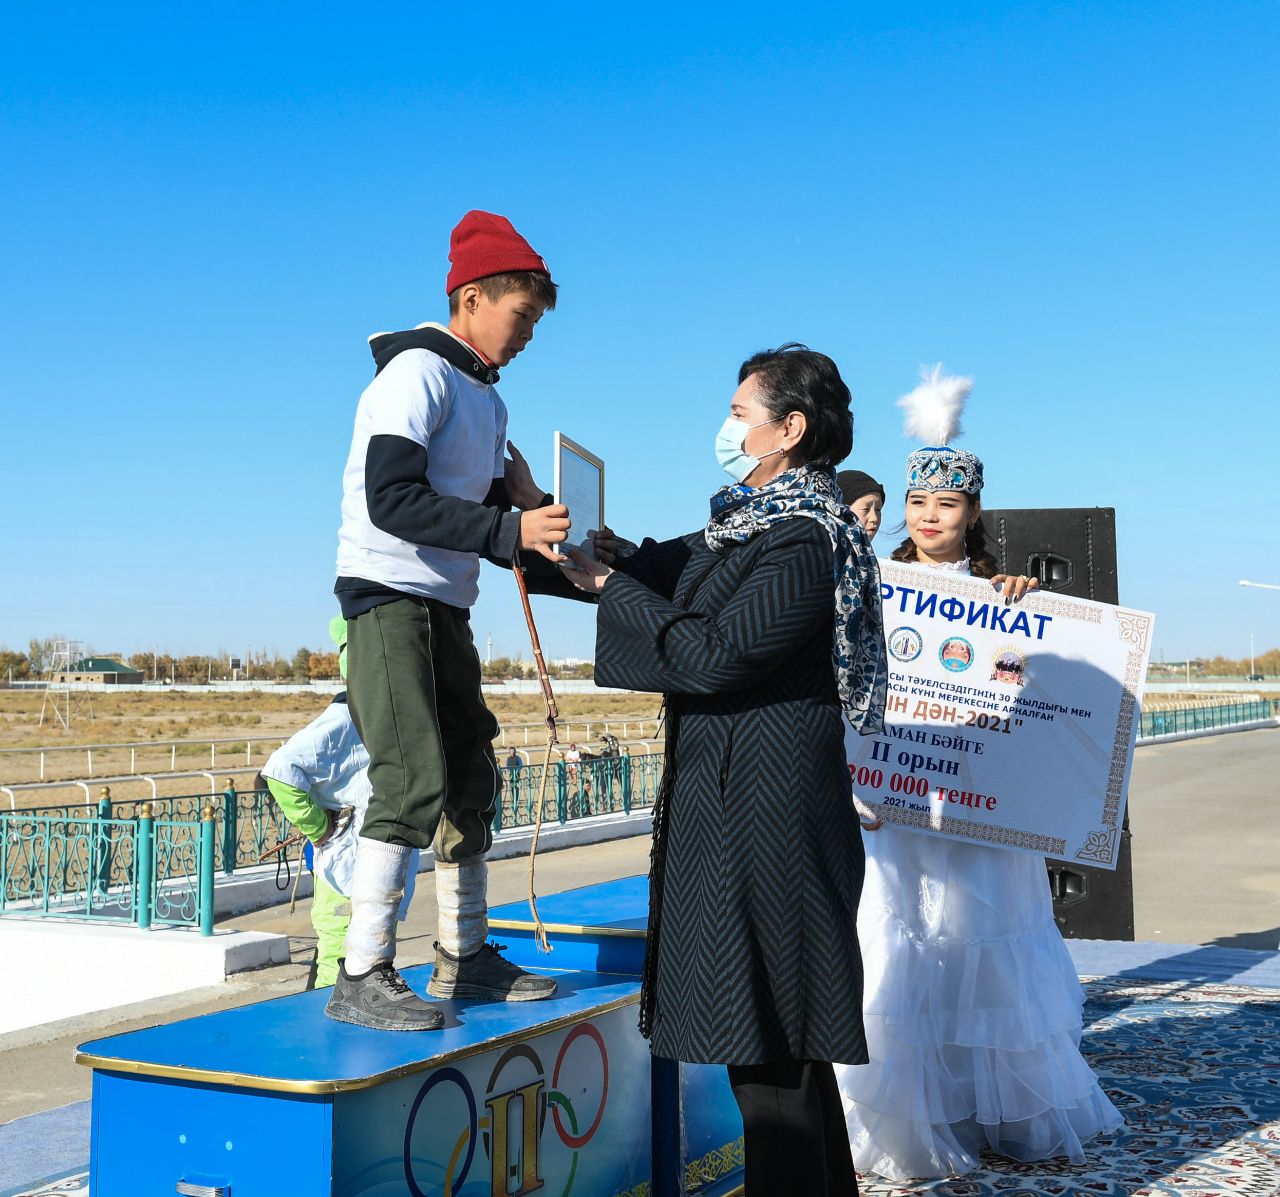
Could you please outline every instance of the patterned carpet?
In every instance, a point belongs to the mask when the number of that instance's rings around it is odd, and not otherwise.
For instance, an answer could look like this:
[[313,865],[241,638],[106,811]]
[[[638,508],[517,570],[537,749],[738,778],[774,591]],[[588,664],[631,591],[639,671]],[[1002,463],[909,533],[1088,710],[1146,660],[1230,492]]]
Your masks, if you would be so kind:
[[[861,1191],[869,1197],[903,1197],[920,1194],[943,1197],[1255,1197],[1280,1196],[1280,991],[1223,984],[1158,983],[1107,978],[1087,981],[1085,1053],[1128,1123],[1117,1135],[1092,1145],[1090,1163],[1081,1168],[1051,1164],[1020,1165],[993,1156],[984,1160],[984,1169],[970,1176],[913,1187],[866,1182]],[[25,1192],[35,1197],[89,1197],[84,1174]]]
[[1280,991],[1219,984],[1158,983],[1109,978],[1086,981],[1084,1052],[1128,1124],[1115,1135],[1093,1143],[1088,1165],[1017,1164],[996,1156],[984,1157],[984,1169],[969,1176],[912,1187],[867,1181],[861,1191],[873,1197],[926,1194],[936,1197],[1073,1197],[1219,1197],[1276,1197],[1280,1192]]

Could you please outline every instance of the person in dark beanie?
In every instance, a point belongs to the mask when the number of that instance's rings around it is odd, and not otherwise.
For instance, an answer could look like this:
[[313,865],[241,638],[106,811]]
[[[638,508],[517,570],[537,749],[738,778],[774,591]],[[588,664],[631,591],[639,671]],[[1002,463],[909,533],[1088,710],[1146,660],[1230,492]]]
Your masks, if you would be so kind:
[[836,479],[844,502],[858,518],[869,540],[873,540],[879,529],[886,496],[883,486],[867,473],[857,470],[845,470],[837,472]]
[[798,345],[787,345],[748,358],[715,444],[716,459],[733,481],[714,494],[706,527],[673,541],[621,547],[615,570],[572,550],[574,584],[598,596],[596,682],[666,695],[666,766],[656,805],[641,1025],[655,1055],[682,1061],[725,1064],[743,1118],[747,1197],[855,1197],[857,1186],[832,1061],[856,1064],[866,1059],[856,921],[864,853],[844,750],[844,726],[869,735],[882,728],[886,673],[878,568],[864,532],[841,500],[833,467],[851,451],[850,394],[831,358]]
[[477,599],[480,557],[508,567],[520,549],[557,564],[569,526],[568,512],[537,489],[522,456],[506,440],[507,410],[495,387],[502,369],[529,345],[541,315],[555,305],[557,288],[543,259],[503,216],[472,210],[452,231],[448,280],[449,321],[369,338],[377,373],[359,401],[345,472],[335,591],[348,627],[348,703],[359,737],[369,752],[371,791],[353,868],[350,926],[327,1014],[334,1019],[373,1028],[402,1031],[437,1029],[445,1022],[438,1008],[411,991],[394,967],[396,918],[412,850],[434,847],[440,924],[430,995],[516,1001],[551,997],[555,981],[516,968],[487,943],[486,865],[500,780],[491,743],[497,724],[482,698],[480,668],[469,623],[469,609]]

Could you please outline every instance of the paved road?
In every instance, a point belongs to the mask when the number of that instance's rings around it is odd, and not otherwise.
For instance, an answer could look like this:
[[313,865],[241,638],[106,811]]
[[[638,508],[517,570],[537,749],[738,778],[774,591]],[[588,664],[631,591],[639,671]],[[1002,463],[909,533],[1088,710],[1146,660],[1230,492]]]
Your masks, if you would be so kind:
[[[1130,794],[1138,939],[1275,949],[1280,939],[1280,731],[1269,729],[1138,749]],[[70,1062],[76,1044],[86,1039],[295,992],[303,985],[312,949],[307,902],[291,916],[283,905],[219,924],[276,931],[291,936],[294,963],[240,975],[224,985],[150,1002],[109,1014],[0,1037],[0,1122],[88,1097],[90,1073]],[[647,870],[648,837],[547,853],[539,859],[539,892],[546,894]],[[410,965],[432,959],[436,909],[431,875],[423,875],[410,919],[402,930],[401,962]],[[490,864],[490,894],[494,906],[527,896],[527,860],[519,859]]]
[[1138,748],[1130,788],[1135,890],[1135,931],[1137,939],[1273,950],[1280,946],[1280,730],[1267,729]]

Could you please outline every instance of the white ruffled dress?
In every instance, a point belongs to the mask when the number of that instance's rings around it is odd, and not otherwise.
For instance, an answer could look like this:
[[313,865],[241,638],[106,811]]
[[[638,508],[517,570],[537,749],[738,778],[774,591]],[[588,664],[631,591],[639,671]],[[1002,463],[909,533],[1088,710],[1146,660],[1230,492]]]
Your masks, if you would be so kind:
[[1083,1144],[1124,1122],[1080,1053],[1083,990],[1054,919],[1042,856],[945,839],[888,824],[864,835],[868,865],[857,924],[865,971],[864,1013],[870,1064],[837,1067],[856,1170],[897,1181],[960,1175],[975,1168],[984,1145],[1021,1162],[1062,1156],[1083,1164]]

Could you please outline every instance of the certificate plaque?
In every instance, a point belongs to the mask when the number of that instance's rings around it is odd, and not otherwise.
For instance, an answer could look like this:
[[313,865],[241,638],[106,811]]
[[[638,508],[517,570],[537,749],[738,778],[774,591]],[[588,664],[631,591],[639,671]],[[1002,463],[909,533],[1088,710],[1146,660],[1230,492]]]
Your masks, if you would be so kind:
[[872,736],[845,735],[855,798],[878,818],[925,833],[1115,868],[1142,693],[1154,624],[1152,614],[1039,590],[1008,606],[987,580],[889,562],[880,563],[889,679],[884,733]]
[[576,548],[592,556],[593,546],[586,533],[600,530],[604,522],[604,461],[559,431],[554,434],[554,500],[568,507],[571,524],[568,540],[563,548]]

